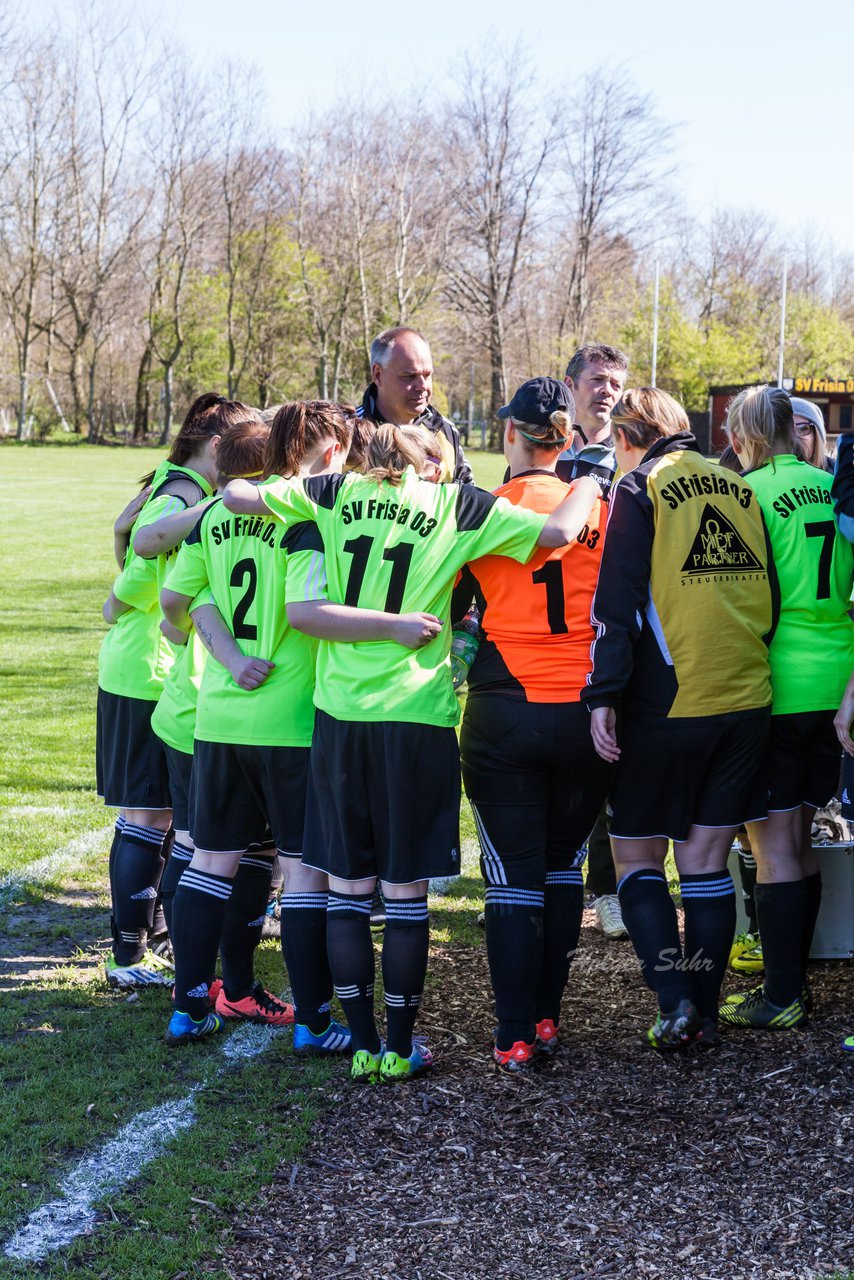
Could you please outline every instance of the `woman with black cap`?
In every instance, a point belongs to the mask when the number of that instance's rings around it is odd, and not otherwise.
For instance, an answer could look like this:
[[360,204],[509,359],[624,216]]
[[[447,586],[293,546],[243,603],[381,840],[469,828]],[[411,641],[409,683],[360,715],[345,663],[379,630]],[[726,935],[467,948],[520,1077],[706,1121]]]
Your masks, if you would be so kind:
[[[481,846],[481,868],[486,884],[485,924],[488,956],[498,1019],[493,1059],[501,1070],[527,1069],[537,1050],[551,1054],[557,1050],[561,1000],[579,935],[583,905],[582,875],[576,855],[591,829],[606,794],[610,769],[594,751],[580,694],[589,672],[593,630],[590,613],[605,533],[606,507],[598,498],[573,543],[554,551],[542,550],[524,565],[493,554],[469,563],[454,600],[469,603],[476,597],[484,636],[468,677],[468,696],[461,736],[463,780],[473,809]],[[505,420],[504,450],[511,478],[495,492],[515,505],[541,513],[551,513],[571,491],[554,473],[571,432],[574,406],[571,391],[560,381],[538,377],[523,384],[498,416]]]

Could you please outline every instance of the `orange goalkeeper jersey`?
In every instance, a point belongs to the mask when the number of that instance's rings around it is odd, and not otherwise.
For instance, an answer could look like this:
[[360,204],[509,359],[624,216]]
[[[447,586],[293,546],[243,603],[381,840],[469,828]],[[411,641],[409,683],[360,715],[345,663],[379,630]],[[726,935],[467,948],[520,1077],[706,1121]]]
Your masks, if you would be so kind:
[[[479,606],[484,636],[468,678],[469,696],[492,691],[536,703],[578,702],[592,665],[591,648],[596,634],[591,621],[591,605],[596,586],[607,519],[606,503],[597,499],[588,521],[572,544],[556,550],[539,549],[525,565],[491,554],[468,564],[466,572],[473,578],[472,591]],[[541,513],[551,513],[572,489],[547,470],[522,472],[494,491],[516,505]]]

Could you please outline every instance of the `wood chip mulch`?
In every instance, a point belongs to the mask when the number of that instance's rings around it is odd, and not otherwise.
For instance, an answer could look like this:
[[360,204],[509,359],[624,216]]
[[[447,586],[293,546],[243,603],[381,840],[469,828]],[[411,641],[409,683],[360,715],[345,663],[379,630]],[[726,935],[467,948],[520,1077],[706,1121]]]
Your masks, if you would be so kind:
[[[854,1263],[854,1055],[839,1050],[840,1037],[854,1031],[854,972],[847,962],[813,965],[817,1012],[807,1031],[770,1034],[729,1032],[717,1053],[658,1057],[640,1038],[653,1017],[653,998],[641,983],[630,943],[609,942],[586,926],[563,1009],[563,1052],[530,1077],[498,1075],[488,1061],[493,1015],[483,947],[432,948],[430,985],[418,1026],[434,1050],[437,1066],[430,1076],[397,1088],[350,1085],[345,1066],[299,1165],[283,1165],[251,1216],[235,1224],[234,1244],[220,1261],[233,1280],[330,1280],[334,1277],[380,1277],[389,1280],[473,1280],[548,1276],[568,1280],[629,1276],[700,1280],[827,1276]],[[749,984],[731,979],[728,990]]]

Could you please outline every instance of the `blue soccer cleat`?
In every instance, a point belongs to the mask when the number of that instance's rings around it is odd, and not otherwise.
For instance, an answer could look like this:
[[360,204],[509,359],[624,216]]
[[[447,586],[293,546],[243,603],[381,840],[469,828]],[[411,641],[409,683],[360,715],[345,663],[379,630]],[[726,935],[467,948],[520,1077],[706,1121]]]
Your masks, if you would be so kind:
[[198,1021],[193,1019],[189,1014],[177,1011],[173,1011],[165,1035],[167,1045],[174,1047],[187,1043],[199,1041],[222,1030],[224,1022],[221,1016],[214,1012],[209,1013]]
[[293,1046],[295,1052],[307,1056],[319,1056],[346,1053],[350,1050],[352,1038],[349,1029],[332,1020],[324,1032],[315,1034],[304,1024],[294,1025]]

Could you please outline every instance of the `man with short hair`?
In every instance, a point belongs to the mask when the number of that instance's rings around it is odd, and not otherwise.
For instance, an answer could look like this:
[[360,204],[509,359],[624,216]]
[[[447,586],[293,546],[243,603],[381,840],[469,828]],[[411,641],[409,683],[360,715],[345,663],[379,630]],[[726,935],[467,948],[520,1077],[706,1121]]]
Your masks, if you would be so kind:
[[[564,380],[575,400],[575,429],[579,439],[559,457],[556,474],[567,483],[583,475],[592,476],[600,485],[607,500],[616,469],[616,460],[611,438],[611,413],[621,396],[627,379],[628,358],[619,350],[604,343],[580,347],[569,360]],[[587,889],[595,896],[594,907],[597,928],[610,940],[628,938],[616,891],[616,875],[611,852],[606,805],[602,810],[588,839]]]
[[603,496],[607,497],[617,467],[611,440],[611,413],[622,393],[627,379],[628,359],[619,349],[603,344],[593,344],[578,348],[568,363],[564,380],[572,393],[576,404],[575,428],[578,439],[560,457],[557,468],[558,477],[568,483],[582,475],[592,475],[603,489]]
[[429,404],[432,387],[433,365],[429,344],[421,332],[406,326],[399,326],[384,331],[373,340],[370,353],[372,381],[365,392],[357,414],[376,422],[401,425],[414,424],[426,427],[437,437],[441,482],[473,483],[473,475],[464,455],[457,427]]

